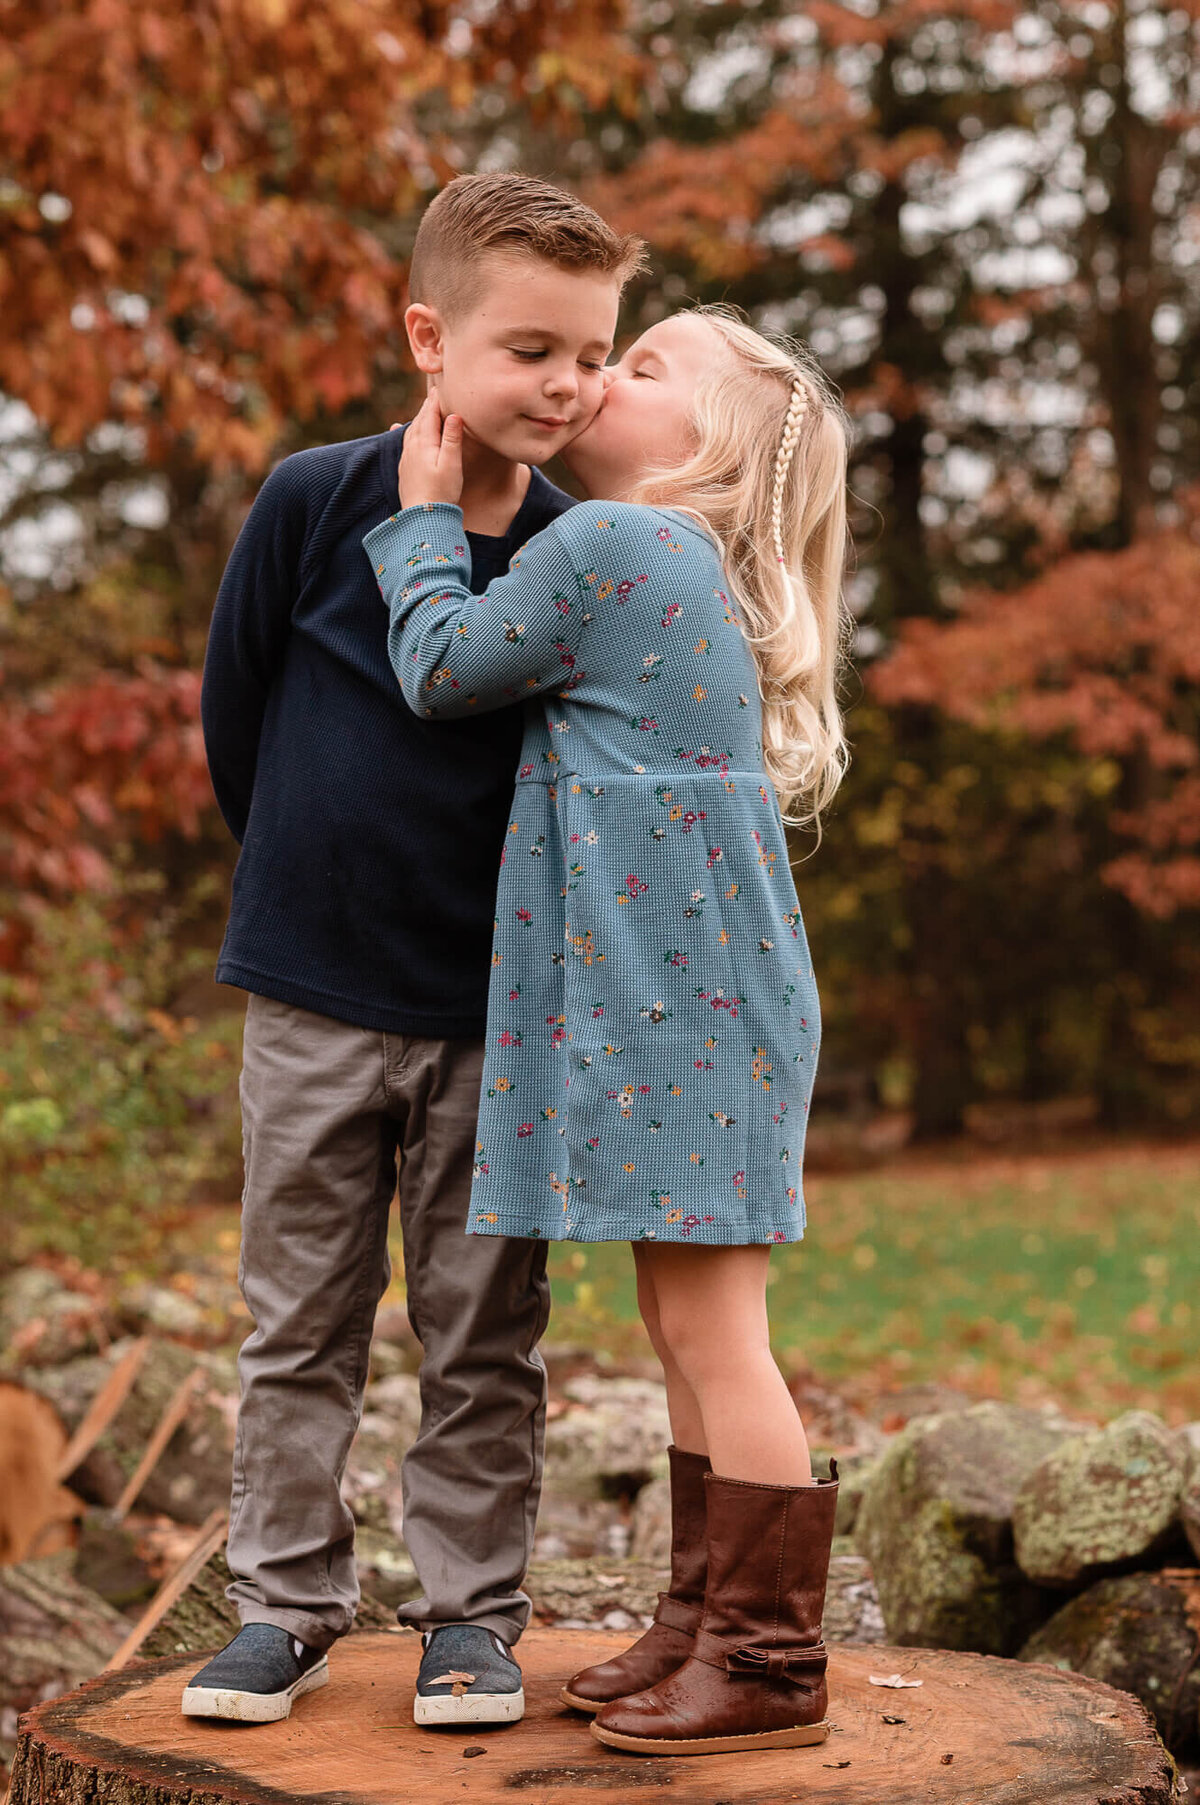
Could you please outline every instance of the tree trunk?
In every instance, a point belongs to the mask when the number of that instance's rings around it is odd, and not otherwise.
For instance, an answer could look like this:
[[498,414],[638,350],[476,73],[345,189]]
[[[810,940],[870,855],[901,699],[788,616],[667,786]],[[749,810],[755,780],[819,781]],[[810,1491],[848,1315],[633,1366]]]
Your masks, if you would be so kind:
[[[511,1730],[420,1731],[411,1722],[410,1695],[420,1650],[416,1635],[399,1632],[351,1637],[332,1653],[330,1685],[300,1701],[290,1721],[255,1727],[182,1718],[179,1689],[197,1666],[195,1657],[142,1664],[39,1707],[26,1718],[13,1772],[11,1805],[299,1805],[393,1805],[396,1800],[556,1801],[601,1795],[625,1805],[644,1805],[650,1790],[667,1788],[675,1805],[802,1798],[814,1805],[1002,1805],[1171,1805],[1175,1771],[1142,1706],[1127,1693],[1055,1668],[963,1653],[840,1644],[830,1651],[830,1736],[813,1747],[691,1759],[632,1757],[600,1746],[585,1720],[559,1703],[558,1689],[578,1666],[611,1657],[629,1638],[593,1632],[534,1630],[520,1643],[527,1695],[527,1718]],[[892,1690],[868,1681],[894,1672],[922,1681],[918,1689]]]

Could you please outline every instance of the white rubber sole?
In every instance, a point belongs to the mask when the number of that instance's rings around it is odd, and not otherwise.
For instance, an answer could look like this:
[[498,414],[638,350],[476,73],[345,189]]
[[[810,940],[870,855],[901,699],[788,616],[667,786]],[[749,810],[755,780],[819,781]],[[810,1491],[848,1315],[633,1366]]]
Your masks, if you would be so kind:
[[328,1659],[324,1657],[289,1688],[279,1693],[263,1694],[238,1690],[190,1686],[183,1690],[181,1707],[183,1715],[255,1723],[277,1722],[289,1718],[294,1700],[306,1693],[324,1687],[329,1681]]
[[524,1715],[525,1701],[523,1688],[513,1693],[489,1694],[465,1692],[457,1698],[451,1694],[414,1697],[413,1722],[420,1727],[435,1727],[449,1725],[510,1723],[520,1721]]

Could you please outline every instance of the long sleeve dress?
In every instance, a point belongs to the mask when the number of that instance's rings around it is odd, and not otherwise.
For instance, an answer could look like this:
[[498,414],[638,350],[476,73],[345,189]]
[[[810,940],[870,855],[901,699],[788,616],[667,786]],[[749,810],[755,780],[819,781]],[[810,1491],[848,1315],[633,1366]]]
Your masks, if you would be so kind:
[[390,613],[389,653],[410,707],[431,719],[452,719],[525,701],[526,727],[499,876],[477,1148],[467,1232],[588,1242],[645,1239],[740,1245],[801,1239],[806,1224],[800,1169],[819,1042],[819,1002],[776,795],[763,768],[760,701],[754,664],[715,544],[685,514],[625,504],[582,503],[521,547],[505,576],[474,596],[461,510],[441,503],[402,510],[363,538]]

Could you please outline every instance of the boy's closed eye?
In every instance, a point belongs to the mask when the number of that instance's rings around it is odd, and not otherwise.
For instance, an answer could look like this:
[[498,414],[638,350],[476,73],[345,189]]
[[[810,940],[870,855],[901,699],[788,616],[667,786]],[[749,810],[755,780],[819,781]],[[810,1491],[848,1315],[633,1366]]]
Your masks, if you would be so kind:
[[[544,348],[534,349],[513,346],[509,347],[511,354],[524,361],[538,361],[548,357],[548,350]],[[602,362],[594,360],[580,359],[581,367],[593,371],[600,371],[603,367]]]

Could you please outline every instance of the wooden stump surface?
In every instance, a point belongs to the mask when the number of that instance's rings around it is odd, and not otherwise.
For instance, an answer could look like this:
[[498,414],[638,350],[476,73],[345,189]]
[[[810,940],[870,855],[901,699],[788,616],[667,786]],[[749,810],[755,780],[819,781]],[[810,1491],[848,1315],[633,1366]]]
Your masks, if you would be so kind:
[[[644,1805],[657,1796],[685,1805],[785,1805],[1042,1805],[1171,1805],[1173,1767],[1139,1701],[1106,1685],[1049,1667],[972,1654],[840,1644],[829,1651],[830,1721],[838,1727],[817,1747],[710,1757],[634,1757],[603,1747],[590,1734],[587,1719],[562,1707],[557,1691],[569,1673],[624,1646],[629,1638],[609,1633],[534,1629],[519,1644],[528,1703],[523,1723],[499,1729],[417,1730],[411,1721],[411,1696],[421,1645],[411,1632],[355,1634],[332,1651],[330,1684],[298,1701],[290,1721],[251,1727],[186,1719],[179,1713],[181,1687],[204,1662],[195,1656],[142,1663],[37,1707],[23,1719],[10,1805],[383,1805],[439,1805],[452,1800],[563,1805],[595,1797],[621,1805]],[[870,1685],[867,1676],[897,1673],[924,1682],[919,1688],[892,1689]]]

